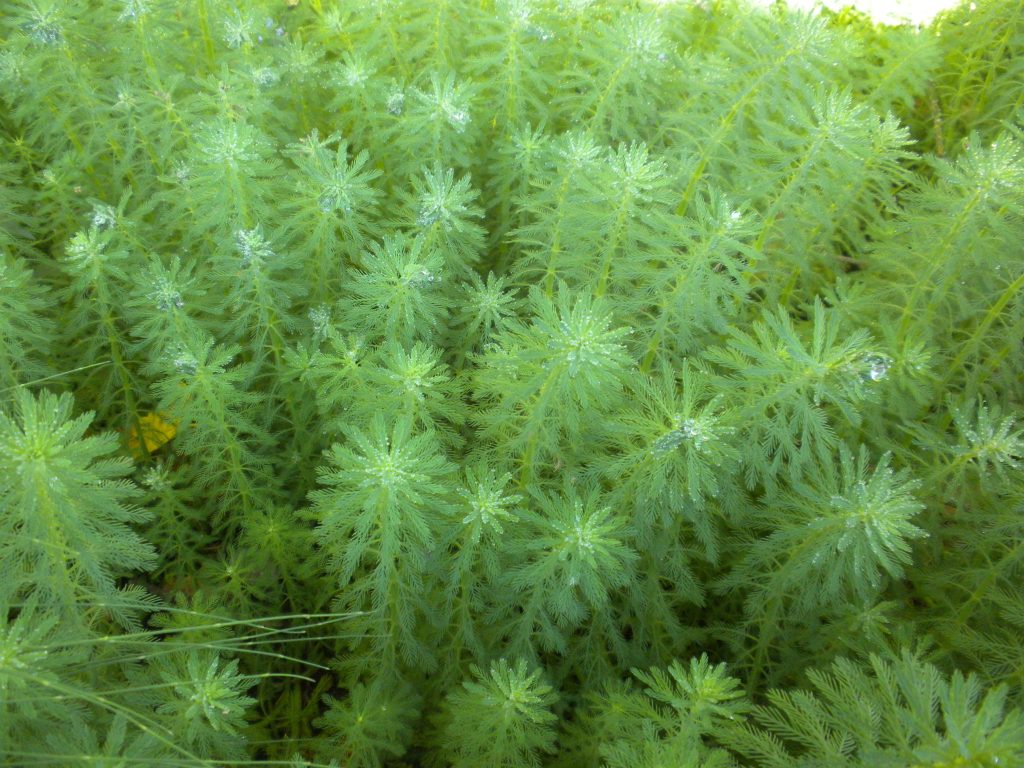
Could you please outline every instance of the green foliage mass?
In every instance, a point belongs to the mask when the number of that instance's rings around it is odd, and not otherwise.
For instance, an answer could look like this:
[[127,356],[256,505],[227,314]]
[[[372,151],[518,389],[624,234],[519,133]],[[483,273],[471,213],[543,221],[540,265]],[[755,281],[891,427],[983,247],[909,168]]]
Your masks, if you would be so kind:
[[752,8],[736,0],[9,0],[0,3],[0,764],[14,766],[291,766],[467,768],[992,768],[1024,765],[1024,10],[1019,0],[975,0],[922,27],[877,25],[861,13]]

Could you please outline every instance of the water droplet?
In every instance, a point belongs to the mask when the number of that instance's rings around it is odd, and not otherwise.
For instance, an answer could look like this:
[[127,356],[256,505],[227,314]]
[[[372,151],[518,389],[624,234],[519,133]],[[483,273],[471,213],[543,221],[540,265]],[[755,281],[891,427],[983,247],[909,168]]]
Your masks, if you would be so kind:
[[662,455],[674,451],[685,439],[681,430],[675,429],[656,439],[652,446],[653,452],[658,455]]
[[387,111],[392,115],[399,116],[404,112],[405,98],[405,94],[399,90],[394,90],[388,97],[386,104]]
[[191,168],[186,163],[179,161],[175,165],[172,171],[175,181],[182,186],[187,186],[191,175]]
[[153,289],[146,297],[153,300],[158,310],[162,312],[183,308],[184,302],[181,294],[174,283],[165,277],[161,276],[155,281]]
[[250,17],[244,16],[236,10],[232,17],[223,21],[223,29],[222,38],[227,46],[232,49],[236,49],[252,42],[252,27],[255,20]]
[[54,21],[47,19],[41,15],[35,19],[22,25],[21,29],[30,37],[37,42],[46,45],[54,45],[61,42],[63,36],[60,26]]
[[554,37],[554,33],[547,29],[539,25],[530,25],[527,30],[527,34],[536,39],[542,42],[550,42]]
[[422,268],[407,277],[406,282],[408,286],[417,289],[423,289],[431,287],[440,282],[440,277],[434,274],[426,268]]
[[434,224],[446,218],[444,208],[436,204],[424,204],[421,207],[417,217],[417,224],[422,228],[428,228]]
[[262,233],[261,228],[258,226],[251,229],[244,229],[236,231],[236,247],[242,257],[242,266],[261,265],[264,261],[272,259],[275,255]]
[[271,86],[277,83],[279,79],[279,75],[272,69],[268,67],[262,67],[253,71],[252,75],[253,79],[257,86],[264,88]]
[[92,219],[92,225],[101,231],[113,228],[117,220],[117,211],[111,206],[106,204],[98,203],[94,208]]
[[195,375],[198,369],[198,362],[195,357],[187,353],[182,353],[175,357],[173,362],[175,369],[178,373],[190,376]]
[[675,427],[669,432],[656,439],[652,445],[652,451],[657,455],[662,455],[673,451],[688,440],[696,451],[700,451],[704,445],[716,436],[711,423],[707,418],[688,418],[683,420],[678,413],[673,420]]
[[122,0],[124,7],[118,17],[118,21],[122,22],[127,21],[135,22],[139,17],[145,14],[149,10],[147,6],[149,0]]
[[879,381],[883,379],[887,374],[892,362],[890,358],[880,354],[868,354],[861,360],[864,370],[861,375],[864,380]]
[[321,304],[309,310],[308,316],[312,323],[314,334],[314,339],[318,341],[324,338],[330,334],[331,324],[331,314],[329,306],[325,304]]
[[469,121],[469,114],[465,109],[458,107],[448,106],[445,110],[446,117],[449,123],[458,133],[462,133]]
[[348,87],[358,87],[363,85],[368,79],[368,74],[360,69],[357,65],[352,65],[344,68],[340,79],[343,84]]
[[333,187],[324,190],[318,198],[318,206],[322,212],[328,213],[339,210],[346,214],[350,214],[352,210],[351,200],[348,195],[343,189],[337,187]]

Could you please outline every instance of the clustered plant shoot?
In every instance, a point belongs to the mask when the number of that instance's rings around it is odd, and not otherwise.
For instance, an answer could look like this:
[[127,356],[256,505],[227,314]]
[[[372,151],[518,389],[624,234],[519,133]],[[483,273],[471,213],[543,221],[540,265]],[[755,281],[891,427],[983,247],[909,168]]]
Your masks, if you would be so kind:
[[1018,0],[976,0],[921,28],[879,25],[853,11],[808,14],[721,0],[10,0],[0,7],[0,764],[7,766],[301,766],[448,768],[991,768],[1024,766],[1024,7]]

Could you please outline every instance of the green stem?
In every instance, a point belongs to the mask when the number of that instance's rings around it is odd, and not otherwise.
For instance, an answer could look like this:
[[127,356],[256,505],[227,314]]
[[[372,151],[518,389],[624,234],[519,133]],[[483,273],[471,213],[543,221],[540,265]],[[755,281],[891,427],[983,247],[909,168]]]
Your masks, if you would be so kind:
[[[974,354],[988,330],[1000,316],[1008,304],[1024,286],[1024,272],[1017,279],[1007,286],[996,302],[990,307],[985,316],[973,332],[968,343],[962,345],[959,353],[950,365],[946,367],[946,372],[939,385],[939,391],[945,390],[954,375],[958,373],[969,356]],[[982,370],[990,370],[985,366]]]

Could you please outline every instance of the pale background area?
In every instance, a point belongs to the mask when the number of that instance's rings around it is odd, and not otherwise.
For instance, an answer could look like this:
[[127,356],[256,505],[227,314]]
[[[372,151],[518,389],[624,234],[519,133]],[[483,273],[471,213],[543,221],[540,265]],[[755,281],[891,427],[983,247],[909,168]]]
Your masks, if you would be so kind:
[[[787,0],[787,6],[794,8],[811,9],[821,5],[836,9],[848,6],[853,6],[870,14],[879,21],[893,23],[908,21],[915,23],[928,23],[939,11],[958,5],[958,0]],[[751,0],[756,4],[770,6],[773,0]]]

